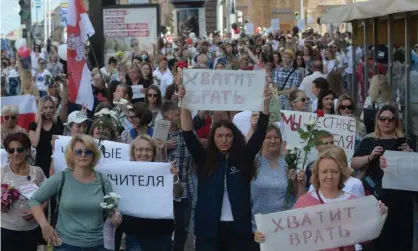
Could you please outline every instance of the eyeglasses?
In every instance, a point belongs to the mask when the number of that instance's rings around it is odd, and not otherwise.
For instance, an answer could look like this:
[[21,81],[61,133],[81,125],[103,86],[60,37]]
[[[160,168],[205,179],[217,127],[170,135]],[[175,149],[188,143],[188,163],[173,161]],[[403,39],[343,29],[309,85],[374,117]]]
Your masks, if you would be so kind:
[[153,149],[151,148],[145,148],[139,147],[141,148],[136,148],[134,149],[136,153],[137,152],[143,153],[141,152],[148,153],[153,153]]
[[381,122],[387,122],[385,121],[392,122],[395,120],[395,117],[393,116],[388,117],[390,116],[380,116],[379,119]]
[[8,148],[7,151],[9,154],[14,154],[17,150],[17,153],[22,153],[26,150],[25,149],[24,147],[18,147],[16,148]]
[[9,120],[16,120],[17,118],[17,116],[4,116],[4,118],[3,116],[4,120],[8,121]]
[[45,62],[40,62],[39,65],[45,65]]
[[148,97],[153,97],[157,98],[159,96],[156,94],[148,94]]
[[128,120],[132,120],[137,119],[137,116],[133,115],[134,116],[127,116]]
[[82,156],[84,153],[84,156],[91,156],[93,155],[93,151],[89,149],[75,149],[74,152],[76,156]]
[[352,105],[344,106],[346,105],[340,105],[339,108],[341,110],[348,110],[346,109],[350,110],[353,110],[354,108],[354,106]]

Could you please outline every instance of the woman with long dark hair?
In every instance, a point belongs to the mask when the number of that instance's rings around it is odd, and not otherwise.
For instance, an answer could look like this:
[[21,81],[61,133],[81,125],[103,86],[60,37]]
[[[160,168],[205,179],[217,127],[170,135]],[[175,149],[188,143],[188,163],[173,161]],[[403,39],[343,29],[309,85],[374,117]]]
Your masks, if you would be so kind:
[[[182,108],[181,117],[181,125],[186,145],[196,163],[198,179],[198,197],[195,213],[195,223],[196,251],[211,251],[226,250],[230,251],[251,250],[256,247],[252,237],[250,187],[251,181],[255,175],[255,168],[254,163],[255,157],[260,150],[266,135],[266,130],[269,120],[269,107],[271,95],[270,87],[266,86],[264,93],[264,106],[259,118],[256,130],[247,143],[245,137],[231,121],[220,120],[213,125],[209,135],[206,147],[202,146],[193,131],[193,122],[190,111]],[[180,91],[179,97],[184,97],[185,91],[183,87]]]
[[335,114],[334,104],[335,94],[330,90],[321,90],[318,96],[318,105],[317,110],[322,110],[326,113],[324,114]]

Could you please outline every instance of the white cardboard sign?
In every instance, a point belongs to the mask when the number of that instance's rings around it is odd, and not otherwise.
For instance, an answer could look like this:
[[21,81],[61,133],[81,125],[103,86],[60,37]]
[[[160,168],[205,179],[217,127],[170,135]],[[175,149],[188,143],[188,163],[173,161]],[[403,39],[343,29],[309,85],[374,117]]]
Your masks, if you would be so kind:
[[[318,119],[317,130],[325,130],[334,135],[334,144],[344,149],[348,159],[350,161],[355,151],[356,119],[346,116],[326,115]],[[296,127],[300,127],[306,131],[306,125],[312,120],[316,119],[317,115],[313,113],[281,110],[282,122],[284,129],[283,135],[284,134],[287,141],[287,145],[299,146],[304,147],[304,143],[303,145]],[[314,161],[318,155],[318,153],[314,147],[310,153],[309,162]]]
[[170,171],[170,163],[149,162],[119,161],[118,162],[108,163],[99,165],[96,170],[108,176],[112,184],[113,191],[122,197],[119,201],[118,207],[122,214],[143,218],[156,219],[173,219],[173,176]]
[[391,151],[385,151],[384,155],[387,159],[388,167],[384,169],[384,175],[382,181],[382,187],[387,189],[391,189],[413,191],[418,191],[418,153],[413,152]]
[[171,122],[166,120],[156,120],[155,123],[155,125],[152,137],[154,139],[158,139],[164,141],[164,142],[167,141],[168,133],[170,128]]
[[265,84],[265,71],[242,71],[226,70],[218,71],[202,69],[185,69],[183,72],[183,83],[186,90],[186,94],[181,103],[182,107],[192,110],[228,111],[240,111],[244,110],[261,111],[263,100],[263,92]]
[[133,95],[132,99],[137,99],[146,97],[145,96],[145,95],[142,91],[141,93],[141,89],[145,89],[143,87],[143,85],[132,85],[131,88],[132,86]]
[[[102,141],[101,143],[105,148],[105,154],[101,153],[101,158],[99,164],[111,163],[117,161],[123,160],[130,161],[130,145],[128,144],[121,143],[110,141]],[[59,138],[55,140],[55,145],[53,155],[54,167],[56,172],[64,171],[67,167],[64,154],[65,154],[65,150],[71,139],[71,137],[67,136],[59,136]]]
[[381,215],[377,200],[372,196],[369,196],[360,198],[347,200],[335,203],[314,206],[296,209],[263,215],[259,214],[255,215],[255,219],[258,231],[264,233],[266,237],[266,241],[260,245],[261,251],[295,251],[322,250],[332,248],[348,246],[374,239],[379,236],[385,222],[387,214]]

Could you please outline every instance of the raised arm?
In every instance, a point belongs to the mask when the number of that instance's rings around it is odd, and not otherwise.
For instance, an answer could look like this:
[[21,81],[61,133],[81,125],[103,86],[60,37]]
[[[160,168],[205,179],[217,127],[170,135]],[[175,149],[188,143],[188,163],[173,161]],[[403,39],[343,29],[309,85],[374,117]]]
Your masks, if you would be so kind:
[[204,149],[202,145],[200,143],[197,137],[193,131],[193,122],[190,111],[182,107],[181,112],[181,130],[182,128],[184,138],[187,148],[192,156],[198,167],[200,167],[204,165]]
[[245,151],[249,154],[248,157],[252,160],[254,159],[256,155],[260,150],[262,145],[265,138],[267,128],[269,121],[270,111],[269,113],[270,101],[272,95],[270,87],[270,85],[266,85],[265,89],[264,90],[264,96],[263,111],[261,112],[260,113],[256,128],[253,135],[251,137],[248,142],[246,146],[246,150]]

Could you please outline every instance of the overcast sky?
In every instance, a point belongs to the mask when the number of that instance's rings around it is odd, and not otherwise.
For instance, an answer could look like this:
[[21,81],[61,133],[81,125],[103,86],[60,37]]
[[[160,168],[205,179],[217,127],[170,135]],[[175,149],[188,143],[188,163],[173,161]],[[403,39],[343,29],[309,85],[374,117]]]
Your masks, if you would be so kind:
[[[20,18],[19,14],[20,8],[19,3],[18,5],[19,0],[0,0],[0,6],[1,11],[0,14],[0,25],[1,27],[0,34],[5,35],[11,31],[17,29],[20,25]],[[41,4],[41,8],[37,10],[39,11],[38,17],[39,21],[43,20],[43,9],[47,1],[48,0],[40,0]],[[51,6],[50,10],[54,10],[61,2],[67,2],[67,0],[51,0]],[[32,22],[36,21],[36,10],[34,7],[32,10]],[[37,0],[32,0],[33,3]]]

